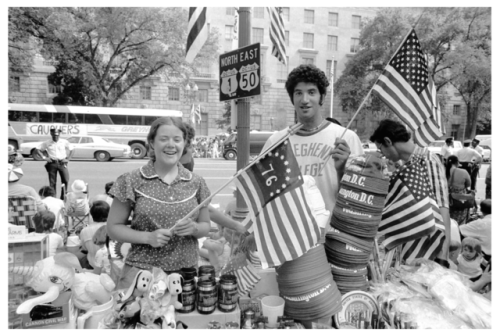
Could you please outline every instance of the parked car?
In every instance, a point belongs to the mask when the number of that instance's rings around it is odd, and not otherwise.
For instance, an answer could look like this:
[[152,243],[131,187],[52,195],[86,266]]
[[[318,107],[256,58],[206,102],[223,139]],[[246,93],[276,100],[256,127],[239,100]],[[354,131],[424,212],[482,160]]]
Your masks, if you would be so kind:
[[[428,146],[429,151],[436,154],[441,155],[441,149],[445,143],[445,140],[439,140],[437,141],[431,142]],[[459,150],[463,148],[461,141],[455,140],[453,143],[454,146],[452,150],[453,155],[457,155],[456,154]]]
[[483,161],[488,162],[491,160],[491,147],[488,145],[481,145],[481,146],[483,149]]
[[[254,131],[249,132],[249,138],[250,156],[259,155],[268,139],[274,132]],[[226,140],[223,144],[223,157],[227,160],[236,160],[237,156],[237,133],[232,133]]]
[[363,150],[365,154],[368,153],[378,152],[377,151],[377,147],[374,143],[370,142],[367,142],[362,144]]
[[[98,136],[74,136],[67,139],[73,150],[72,159],[90,159],[95,158],[96,160],[101,162],[110,161],[116,158],[131,158],[131,147],[127,145],[115,143],[105,138]],[[32,156],[34,160],[39,161],[44,159],[35,154],[34,149],[43,142],[26,142],[21,144],[21,153],[26,157]]]

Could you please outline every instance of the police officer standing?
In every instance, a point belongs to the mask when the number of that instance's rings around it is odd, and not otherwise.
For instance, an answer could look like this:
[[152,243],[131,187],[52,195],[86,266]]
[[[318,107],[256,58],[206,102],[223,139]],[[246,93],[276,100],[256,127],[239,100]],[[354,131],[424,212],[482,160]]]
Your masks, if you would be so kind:
[[[52,188],[56,191],[57,177],[58,171],[61,179],[61,184],[64,184],[67,188],[69,181],[69,172],[67,166],[72,153],[69,142],[64,139],[60,139],[61,129],[51,128],[50,133],[52,139],[45,141],[39,145],[36,149],[37,154],[44,158],[47,162],[44,168],[48,171],[49,183]],[[61,199],[64,199],[63,191],[61,188]],[[46,151],[48,155],[46,156],[40,152],[42,151]]]
[[471,190],[475,190],[476,184],[477,174],[479,170],[478,168],[482,161],[482,155],[475,150],[470,147],[471,140],[464,140],[464,148],[460,149],[456,154],[460,164],[460,167],[466,170],[469,174],[471,178]]

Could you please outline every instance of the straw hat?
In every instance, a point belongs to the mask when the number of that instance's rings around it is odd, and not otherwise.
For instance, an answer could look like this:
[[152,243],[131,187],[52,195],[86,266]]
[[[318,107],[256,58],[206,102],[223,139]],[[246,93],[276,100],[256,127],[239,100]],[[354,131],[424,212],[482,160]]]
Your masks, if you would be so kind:
[[22,169],[11,164],[8,164],[8,181],[10,182],[14,182],[19,181],[22,176],[23,176],[23,172]]
[[76,193],[82,193],[86,191],[86,186],[84,181],[80,180],[75,180],[71,186],[72,191]]

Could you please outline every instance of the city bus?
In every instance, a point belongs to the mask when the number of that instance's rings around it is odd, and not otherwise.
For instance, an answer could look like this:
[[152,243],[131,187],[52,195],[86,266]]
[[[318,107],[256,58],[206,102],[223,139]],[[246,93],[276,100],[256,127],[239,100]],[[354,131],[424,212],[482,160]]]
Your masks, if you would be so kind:
[[[9,143],[18,148],[20,143],[43,141],[49,138],[50,127],[61,129],[61,137],[66,138],[72,136],[99,136],[116,143],[126,144],[131,147],[132,157],[136,159],[142,159],[147,153],[146,139],[151,123],[159,117],[182,117],[182,112],[176,110],[144,109],[105,107],[71,106],[53,105],[19,104],[8,103]],[[15,143],[18,138],[20,142]]]

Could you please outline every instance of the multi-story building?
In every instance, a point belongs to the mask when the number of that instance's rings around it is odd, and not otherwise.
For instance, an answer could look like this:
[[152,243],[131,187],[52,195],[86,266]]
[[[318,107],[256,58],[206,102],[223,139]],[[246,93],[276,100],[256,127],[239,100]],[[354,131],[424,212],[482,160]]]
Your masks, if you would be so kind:
[[[314,64],[324,71],[330,78],[330,71],[333,61],[334,69],[334,81],[340,76],[350,58],[358,51],[360,30],[362,20],[376,16],[377,8],[345,7],[282,7],[282,13],[285,27],[287,66],[279,62],[277,58],[271,55],[272,45],[269,34],[269,15],[265,7],[253,7],[251,13],[251,35],[252,43],[261,42],[261,76],[262,94],[251,99],[250,113],[251,129],[262,130],[274,130],[281,129],[293,123],[295,117],[294,110],[284,86],[288,73],[299,64],[308,63]],[[173,109],[184,111],[184,119],[188,120],[192,104],[201,106],[201,123],[197,125],[197,135],[214,135],[221,132],[215,121],[221,118],[224,111],[224,103],[219,102],[219,70],[218,61],[198,69],[198,74],[191,78],[189,89],[165,81],[160,76],[149,78],[131,90],[116,106],[121,107]],[[50,86],[47,81],[47,75],[54,71],[54,67],[37,57],[33,73],[28,76],[10,76],[9,98],[19,103],[40,103],[49,104],[59,88]],[[219,33],[219,52],[224,53],[237,47],[235,28],[237,24],[235,17],[236,10],[232,7],[209,7],[207,13],[209,30],[217,29]],[[447,133],[459,138],[465,118],[465,106],[458,96],[456,101],[451,102],[446,108],[453,110],[445,114],[451,115],[447,122]],[[343,112],[337,98],[333,100],[333,116],[345,126],[350,120],[352,113]],[[373,121],[368,120],[354,120],[350,129],[371,130]],[[326,116],[330,115],[331,90],[329,90],[321,111]]]

